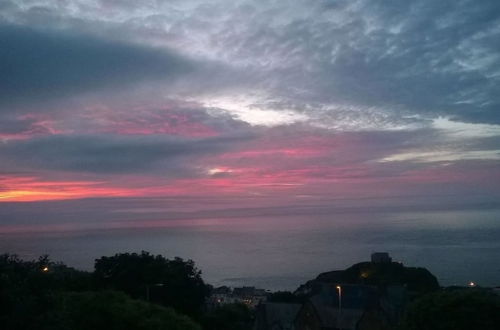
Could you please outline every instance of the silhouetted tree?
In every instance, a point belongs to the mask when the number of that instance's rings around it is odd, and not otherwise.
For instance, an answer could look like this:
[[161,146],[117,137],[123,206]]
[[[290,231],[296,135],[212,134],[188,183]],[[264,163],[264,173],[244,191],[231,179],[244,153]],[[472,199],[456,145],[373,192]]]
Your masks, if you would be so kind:
[[404,330],[469,330],[473,329],[490,330],[498,329],[500,322],[500,297],[490,292],[484,290],[462,289],[446,290],[428,294],[416,300],[409,308],[404,318],[402,328]]
[[251,330],[253,322],[253,317],[252,313],[246,305],[242,304],[228,304],[219,307],[212,311],[206,313],[202,319],[202,323],[204,330]]
[[94,330],[118,330],[127,329],[150,330],[164,329],[173,330],[200,330],[199,326],[186,316],[180,315],[173,310],[168,308],[138,300],[133,299],[120,292],[105,291],[101,292],[67,293],[60,296],[56,307],[48,320],[55,326],[51,329]]
[[160,255],[154,255],[143,251],[139,254],[135,253],[122,253],[109,257],[102,257],[96,260],[94,274],[98,285],[103,288],[118,290],[125,292],[135,298],[139,298],[173,307],[182,312],[191,315],[198,315],[201,309],[209,290],[201,278],[201,272],[196,267],[192,260],[184,260],[177,257],[172,260],[167,259]]
[[54,297],[61,292],[68,290],[87,290],[92,287],[90,273],[78,271],[63,264],[53,262],[45,255],[34,261],[23,261],[15,255],[3,254],[0,258],[0,328],[7,329],[38,329],[43,325],[48,324],[47,316],[55,307]]

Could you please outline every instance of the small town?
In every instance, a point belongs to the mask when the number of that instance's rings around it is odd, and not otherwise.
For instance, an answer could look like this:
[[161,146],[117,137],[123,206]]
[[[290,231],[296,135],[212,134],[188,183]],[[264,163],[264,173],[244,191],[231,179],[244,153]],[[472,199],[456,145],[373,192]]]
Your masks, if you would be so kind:
[[500,287],[484,287],[472,282],[462,286],[441,287],[435,276],[425,268],[405,266],[402,262],[394,262],[388,252],[373,252],[368,261],[358,262],[343,270],[334,270],[322,273],[300,285],[293,291],[272,291],[251,286],[235,287],[214,287],[204,281],[194,262],[177,257],[172,259],[142,251],[141,253],[121,253],[96,259],[93,272],[81,271],[52,260],[46,255],[30,262],[8,254],[0,255],[0,319],[5,329],[81,330],[92,329],[245,330],[419,330],[423,329],[484,330],[496,330],[499,321]]
[[[207,302],[207,309],[214,309],[229,304],[244,304],[255,312],[254,330],[369,330],[394,329],[401,321],[410,302],[420,295],[438,290],[439,286],[436,279],[427,270],[406,268],[401,263],[393,263],[388,253],[379,252],[371,254],[371,261],[355,265],[349,269],[342,271],[334,271],[323,274],[301,286],[294,293],[274,293],[253,287],[230,288],[225,286],[213,288]],[[487,289],[492,293],[500,297],[500,287]],[[468,289],[474,289],[475,283],[469,283]],[[456,287],[449,290],[465,289]]]

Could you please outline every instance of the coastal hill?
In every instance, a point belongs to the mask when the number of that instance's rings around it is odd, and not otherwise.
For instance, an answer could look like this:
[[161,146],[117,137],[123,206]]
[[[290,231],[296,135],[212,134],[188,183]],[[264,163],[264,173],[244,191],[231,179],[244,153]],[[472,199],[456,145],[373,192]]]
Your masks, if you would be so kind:
[[295,292],[297,294],[309,295],[314,294],[321,283],[329,283],[334,284],[338,283],[349,284],[359,284],[375,286],[382,288],[395,285],[405,287],[409,293],[417,294],[421,294],[437,290],[439,289],[439,284],[435,276],[430,273],[427,269],[418,267],[406,267],[401,263],[392,261],[387,255],[374,253],[370,262],[361,262],[353,265],[344,270],[338,270],[321,273],[314,279],[307,282],[299,287]]

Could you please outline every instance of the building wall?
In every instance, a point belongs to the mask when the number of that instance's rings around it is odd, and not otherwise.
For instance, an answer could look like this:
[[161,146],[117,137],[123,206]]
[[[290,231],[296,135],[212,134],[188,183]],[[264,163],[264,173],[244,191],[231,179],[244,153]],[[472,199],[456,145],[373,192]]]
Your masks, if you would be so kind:
[[295,325],[295,330],[324,330],[321,326],[321,321],[318,316],[312,304],[307,301],[302,307],[298,313],[297,317],[294,323]]

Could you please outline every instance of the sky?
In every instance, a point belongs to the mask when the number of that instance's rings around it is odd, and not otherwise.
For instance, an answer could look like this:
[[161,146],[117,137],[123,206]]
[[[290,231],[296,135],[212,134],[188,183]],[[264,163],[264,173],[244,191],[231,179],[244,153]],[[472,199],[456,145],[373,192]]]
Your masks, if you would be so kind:
[[500,199],[500,3],[495,0],[474,1],[282,0],[217,0],[125,1],[7,0],[0,1],[0,205],[5,223],[33,222],[37,214],[36,224],[76,217],[80,224],[108,216],[118,220],[160,215],[179,219],[196,216],[232,216],[315,213],[328,208],[367,208],[452,209],[493,207]]

